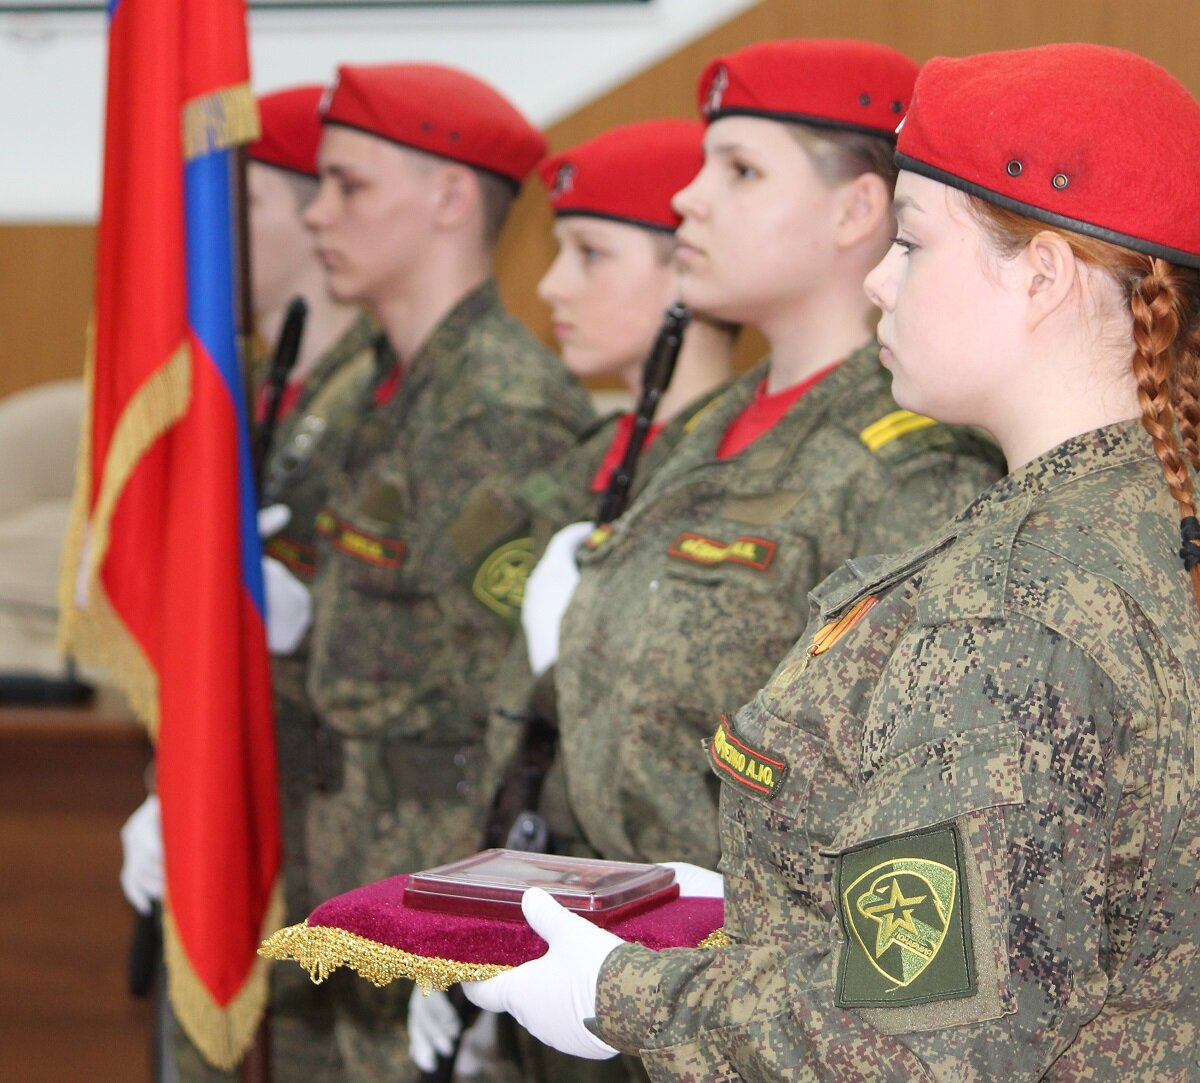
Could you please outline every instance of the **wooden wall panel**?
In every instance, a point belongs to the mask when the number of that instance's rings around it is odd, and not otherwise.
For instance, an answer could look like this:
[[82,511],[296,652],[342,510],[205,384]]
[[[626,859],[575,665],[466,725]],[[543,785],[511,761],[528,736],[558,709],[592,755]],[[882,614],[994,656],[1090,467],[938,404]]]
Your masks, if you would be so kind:
[[[1152,7],[1123,0],[1009,0],[1001,5],[968,0],[765,0],[549,128],[551,146],[560,149],[616,124],[652,116],[693,115],[695,78],[711,56],[763,38],[807,35],[865,37],[892,44],[920,60],[936,54],[958,54],[1062,40],[1087,40],[1122,46],[1143,53],[1170,69],[1196,94],[1200,94],[1200,58],[1195,49],[1195,0],[1161,0]],[[91,301],[92,228],[87,226],[9,226],[0,230],[0,393],[81,371],[85,329]],[[519,200],[500,246],[500,283],[506,301],[545,341],[550,342],[547,314],[535,295],[536,282],[553,257],[549,213],[539,185],[532,184]],[[757,353],[762,345],[754,339],[740,351],[743,364]]]

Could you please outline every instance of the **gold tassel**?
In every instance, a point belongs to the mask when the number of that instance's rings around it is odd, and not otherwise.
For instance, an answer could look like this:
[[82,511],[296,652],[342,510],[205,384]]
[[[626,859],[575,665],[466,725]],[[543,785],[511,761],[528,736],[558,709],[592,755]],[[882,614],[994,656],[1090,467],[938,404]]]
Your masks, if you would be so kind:
[[249,84],[244,83],[190,100],[184,106],[182,114],[182,137],[185,162],[205,154],[255,140],[261,135],[256,101]]
[[732,942],[724,928],[719,928],[711,933],[697,944],[697,948],[716,949],[724,948],[731,946]]
[[[236,1068],[252,1046],[268,1002],[270,964],[262,960],[255,960],[247,979],[231,1002],[223,1007],[217,1004],[192,967],[172,919],[169,907],[164,898],[163,915],[163,944],[168,976],[168,993],[173,1010],[182,1028],[206,1060],[215,1067],[228,1071]],[[284,905],[281,880],[273,888],[261,928],[261,935],[278,926],[283,917]]]

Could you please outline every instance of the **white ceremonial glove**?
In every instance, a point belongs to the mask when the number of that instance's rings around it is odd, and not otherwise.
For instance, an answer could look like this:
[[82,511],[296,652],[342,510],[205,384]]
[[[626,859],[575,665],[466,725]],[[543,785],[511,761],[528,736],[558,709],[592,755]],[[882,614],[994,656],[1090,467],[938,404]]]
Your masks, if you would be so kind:
[[308,588],[279,561],[270,557],[264,557],[262,566],[266,607],[266,625],[268,648],[272,655],[290,655],[296,650],[312,622],[313,608],[312,597]]
[[257,527],[261,540],[266,540],[283,530],[291,520],[291,510],[286,504],[274,504],[260,509],[257,514]]
[[122,848],[122,865],[119,878],[123,893],[132,906],[141,914],[148,915],[151,911],[153,902],[161,900],[164,892],[164,868],[160,805],[158,795],[151,794],[126,821],[120,832]]
[[575,558],[579,545],[595,529],[592,522],[577,522],[562,528],[552,537],[543,555],[531,572],[526,583],[521,613],[521,620],[526,639],[531,672],[538,678],[554,664],[558,656],[560,623],[580,578]]
[[683,862],[659,862],[661,866],[674,870],[676,882],[679,886],[681,898],[697,897],[724,898],[724,882],[722,874],[699,866]]
[[438,1055],[448,1056],[453,1053],[455,1042],[463,1028],[460,1017],[444,991],[432,990],[426,995],[417,987],[409,998],[408,1019],[409,1052],[412,1060],[423,1072],[430,1073],[435,1069]]
[[477,1018],[467,1029],[463,1036],[455,1063],[455,1076],[465,1079],[476,1077],[495,1068],[499,1060],[497,1021],[499,1017],[493,1012],[480,1012]]
[[549,943],[546,954],[484,982],[466,982],[461,986],[468,999],[487,1011],[508,1012],[537,1039],[564,1053],[588,1059],[607,1059],[619,1052],[599,1039],[584,1026],[584,1020],[596,1016],[596,985],[603,962],[623,941],[612,933],[567,910],[540,888],[529,888],[522,897],[522,909],[529,926]]

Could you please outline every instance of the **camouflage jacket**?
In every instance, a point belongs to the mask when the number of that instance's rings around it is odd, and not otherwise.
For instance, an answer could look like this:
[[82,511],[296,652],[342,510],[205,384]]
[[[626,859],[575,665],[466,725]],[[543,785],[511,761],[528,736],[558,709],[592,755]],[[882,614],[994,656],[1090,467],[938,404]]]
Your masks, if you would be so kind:
[[[359,317],[325,353],[305,381],[294,407],[279,421],[272,440],[264,473],[262,505],[285,504],[292,514],[284,529],[264,542],[265,554],[279,560],[304,583],[311,583],[315,571],[316,551],[315,521],[339,472],[361,411],[363,397],[382,364],[392,359],[384,341],[366,316]],[[271,659],[276,696],[297,707],[305,702],[304,686],[308,649],[307,638],[293,654]]]
[[498,502],[491,494],[515,492],[522,480],[572,446],[593,417],[585,393],[555,358],[504,312],[491,282],[470,293],[447,315],[406,368],[395,397],[364,415],[328,504],[318,517],[319,548],[308,690],[324,724],[347,738],[371,738],[391,745],[391,771],[400,795],[416,786],[442,786],[483,739],[487,685],[510,641],[531,559],[528,514],[514,498]]
[[713,868],[718,856],[716,782],[694,752],[718,715],[749,699],[800,634],[806,620],[808,591],[850,555],[901,547],[933,532],[1001,474],[998,451],[980,438],[897,409],[874,346],[859,351],[810,390],[779,424],[736,457],[720,460],[714,456],[727,425],[749,402],[764,372],[748,373],[697,419],[696,427],[621,519],[581,557],[582,579],[564,619],[556,680],[563,759],[570,802],[592,846],[606,858],[649,861],[681,859]]
[[598,990],[599,1029],[611,1044],[641,1051],[655,1079],[1183,1081],[1197,1077],[1200,910],[1200,617],[1179,557],[1179,518],[1148,439],[1135,421],[1074,437],[997,484],[933,541],[899,557],[854,559],[813,593],[814,621],[753,702],[719,724],[706,756],[722,785],[721,830],[730,948],[655,954],[623,946],[605,962]]
[[[534,558],[539,560],[553,534],[568,524],[593,518],[601,496],[591,487],[613,441],[619,415],[613,415],[598,422],[584,438],[554,466],[531,476],[519,489],[517,496],[531,513]],[[553,726],[557,721],[553,668],[535,680],[530,671],[525,637],[519,629],[492,688],[482,795],[489,807],[507,768],[511,768],[520,743],[527,713],[531,710]],[[688,432],[693,419],[728,385],[723,384],[692,401],[663,426],[655,440],[638,457],[629,499],[636,497]],[[556,852],[583,853],[578,825],[569,809],[560,767],[556,762],[541,780],[542,796],[540,808],[549,824]],[[504,835],[509,823],[489,826],[490,833]]]

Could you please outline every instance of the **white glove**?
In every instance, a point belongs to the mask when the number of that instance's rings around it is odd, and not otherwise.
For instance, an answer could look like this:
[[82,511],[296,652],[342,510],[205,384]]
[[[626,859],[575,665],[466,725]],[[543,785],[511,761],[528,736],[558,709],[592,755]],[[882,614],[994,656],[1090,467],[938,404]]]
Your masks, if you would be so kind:
[[313,606],[311,594],[307,587],[279,561],[270,557],[264,557],[262,564],[266,610],[266,627],[269,652],[275,655],[289,655],[296,650],[312,622]]
[[463,1036],[455,1063],[455,1076],[464,1079],[476,1077],[487,1071],[491,1072],[498,1065],[499,1057],[497,1023],[499,1017],[493,1012],[480,1012],[477,1018],[467,1029]]
[[558,656],[560,623],[580,578],[575,556],[580,543],[595,529],[592,522],[577,522],[560,529],[551,539],[543,555],[530,574],[525,587],[521,618],[526,640],[531,670],[535,677],[539,677],[554,664]]
[[120,832],[122,848],[122,865],[119,878],[123,893],[132,906],[143,916],[151,912],[153,902],[161,900],[164,890],[164,868],[160,805],[158,795],[151,794],[126,821]]
[[286,504],[274,504],[257,511],[257,527],[261,540],[266,540],[283,530],[291,520],[291,510]]
[[661,866],[674,870],[676,882],[679,886],[681,898],[697,897],[716,898],[724,898],[724,883],[722,874],[699,866],[683,862],[660,862]]
[[619,1052],[599,1039],[584,1026],[584,1020],[596,1016],[596,985],[603,962],[623,940],[566,909],[540,888],[529,888],[522,897],[522,909],[529,926],[549,943],[546,954],[485,982],[466,982],[461,986],[468,999],[487,1011],[507,1011],[538,1040],[564,1053],[588,1059],[607,1059]]
[[434,1071],[438,1054],[449,1056],[454,1050],[454,1044],[462,1029],[460,1017],[444,991],[432,990],[426,995],[419,989],[415,989],[409,999],[408,1020],[409,1051],[412,1060],[423,1072],[430,1073]]

